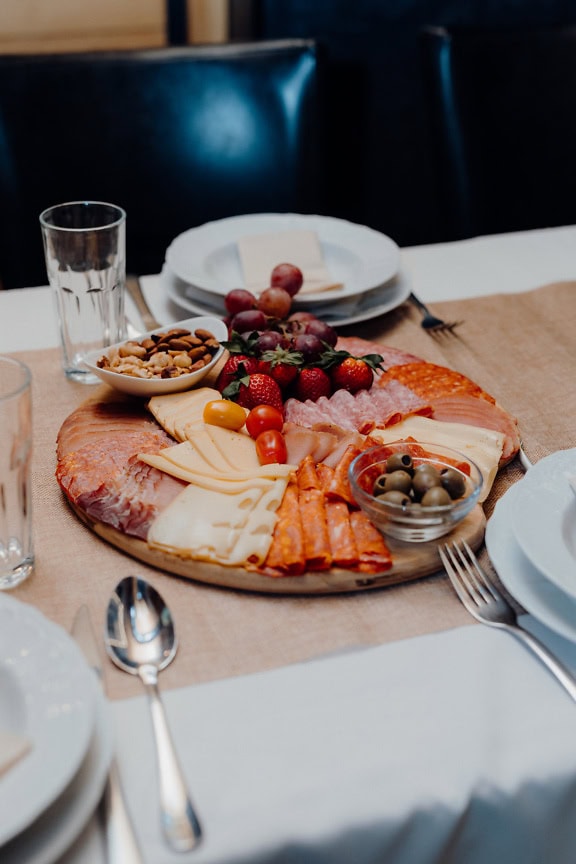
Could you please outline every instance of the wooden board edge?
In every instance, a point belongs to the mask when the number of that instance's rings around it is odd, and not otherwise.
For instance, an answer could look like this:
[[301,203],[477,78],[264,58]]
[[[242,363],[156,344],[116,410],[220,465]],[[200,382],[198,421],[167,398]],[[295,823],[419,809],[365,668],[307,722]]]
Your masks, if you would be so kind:
[[483,542],[486,523],[484,512],[480,504],[476,505],[467,517],[447,535],[437,540],[424,543],[410,543],[386,539],[392,553],[398,557],[391,570],[375,574],[364,574],[335,568],[328,571],[311,572],[295,577],[272,578],[238,568],[229,568],[181,557],[150,548],[144,540],[127,535],[112,527],[93,519],[73,503],[68,502],[75,513],[95,534],[131,557],[157,569],[198,582],[218,587],[269,594],[288,594],[321,595],[361,591],[397,585],[428,576],[443,569],[437,551],[438,543],[464,539],[476,551]]

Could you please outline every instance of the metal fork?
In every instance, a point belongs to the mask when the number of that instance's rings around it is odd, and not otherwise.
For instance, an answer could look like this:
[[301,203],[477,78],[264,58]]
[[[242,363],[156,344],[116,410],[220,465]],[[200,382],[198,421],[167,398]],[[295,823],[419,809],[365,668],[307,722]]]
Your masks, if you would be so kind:
[[452,584],[459,598],[469,613],[480,622],[509,632],[530,649],[557,679],[575,702],[576,700],[576,677],[534,636],[518,624],[515,611],[490,578],[482,569],[473,551],[466,541],[456,542],[439,547],[440,557]]
[[432,314],[426,305],[411,291],[408,298],[419,310],[423,316],[421,323],[422,328],[432,333],[441,332],[451,332],[464,322],[457,320],[448,322],[443,320]]

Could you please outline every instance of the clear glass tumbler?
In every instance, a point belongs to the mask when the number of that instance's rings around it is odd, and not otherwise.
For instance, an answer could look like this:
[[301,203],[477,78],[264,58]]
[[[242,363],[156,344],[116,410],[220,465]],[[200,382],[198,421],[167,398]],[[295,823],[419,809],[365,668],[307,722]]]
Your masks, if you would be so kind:
[[126,212],[121,208],[108,202],[78,201],[57,205],[42,212],[40,218],[48,278],[55,296],[63,354],[63,365],[65,373],[71,380],[97,384],[98,380],[83,364],[83,359],[90,350],[107,347],[125,338],[124,298],[125,294],[125,240]]
[[27,366],[12,358],[0,356],[0,472],[0,589],[7,589],[16,586],[31,574],[34,564],[32,525],[31,471],[32,443],[32,419],[31,374]]

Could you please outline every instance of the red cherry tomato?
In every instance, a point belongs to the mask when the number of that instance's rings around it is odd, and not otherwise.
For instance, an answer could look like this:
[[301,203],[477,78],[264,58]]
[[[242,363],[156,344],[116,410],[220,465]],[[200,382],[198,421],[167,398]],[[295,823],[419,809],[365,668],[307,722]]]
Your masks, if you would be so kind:
[[269,430],[282,431],[284,421],[282,412],[278,408],[264,403],[253,408],[248,415],[246,419],[246,428],[251,437],[255,439],[263,432]]
[[259,461],[261,465],[276,463],[284,464],[287,460],[287,450],[285,441],[281,432],[276,429],[268,429],[260,434],[256,439],[256,450]]

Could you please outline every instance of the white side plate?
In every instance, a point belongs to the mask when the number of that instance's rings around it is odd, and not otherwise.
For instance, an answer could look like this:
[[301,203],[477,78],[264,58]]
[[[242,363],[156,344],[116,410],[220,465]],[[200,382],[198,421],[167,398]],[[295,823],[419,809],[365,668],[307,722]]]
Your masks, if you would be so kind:
[[[335,282],[343,283],[343,289],[338,291],[338,300],[368,291],[386,282],[397,274],[400,264],[400,249],[390,237],[367,227],[336,218],[309,215],[287,214],[256,214],[223,219],[188,230],[173,240],[166,252],[166,260],[173,272],[184,281],[203,290],[224,296],[234,288],[243,287],[243,276],[237,245],[238,239],[244,236],[296,230],[315,231],[318,237],[326,266]],[[306,294],[305,303],[327,303],[326,293]]]

